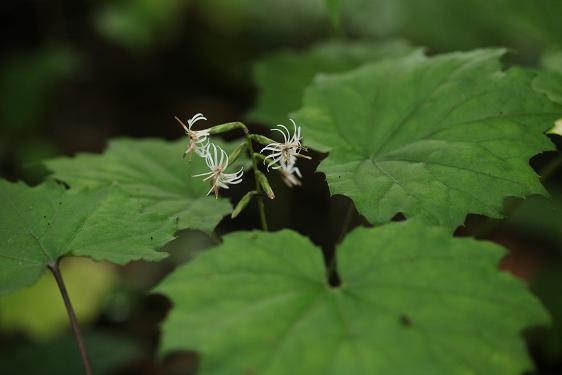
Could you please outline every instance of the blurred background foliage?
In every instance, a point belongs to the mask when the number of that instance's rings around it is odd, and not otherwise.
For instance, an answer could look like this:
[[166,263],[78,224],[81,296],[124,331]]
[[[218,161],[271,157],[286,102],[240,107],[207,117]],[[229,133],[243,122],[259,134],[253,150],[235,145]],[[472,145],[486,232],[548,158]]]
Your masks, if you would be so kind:
[[[259,118],[249,116],[258,100],[252,67],[257,61],[281,55],[291,56],[314,45],[336,42],[344,52],[347,41],[371,43],[399,39],[416,47],[424,47],[431,53],[504,45],[512,50],[511,61],[550,72],[546,83],[562,93],[562,1],[556,0],[196,0],[3,0],[0,5],[0,169],[3,177],[37,183],[46,173],[40,161],[55,156],[87,151],[101,152],[109,139],[116,136],[177,138],[183,134],[172,119],[205,112],[211,124],[250,118],[249,124],[258,131],[266,131]],[[96,374],[192,374],[198,365],[195,353],[173,353],[163,358],[156,356],[158,325],[170,307],[164,297],[146,294],[168,271],[215,244],[217,239],[196,231],[184,231],[166,249],[172,256],[159,264],[133,263],[121,268],[84,260],[65,261],[62,270],[87,335],[88,344]],[[534,198],[506,201],[506,208],[513,216],[501,222],[472,215],[457,235],[474,235],[501,243],[511,251],[501,266],[526,279],[553,316],[553,326],[527,332],[529,346],[540,374],[562,374],[562,180],[560,152],[549,152],[531,159],[536,170],[545,172],[544,181],[553,199]],[[75,374],[81,371],[78,353],[70,335],[63,306],[49,274],[34,287],[0,299],[0,373],[5,374]],[[272,228],[289,227],[303,233],[325,249],[334,247],[348,211],[353,214],[353,226],[362,223],[348,198],[330,196],[322,176],[312,173],[321,155],[314,154],[316,161],[303,166],[305,186],[288,191],[276,176],[271,181],[279,199],[268,203]],[[257,227],[255,212],[252,206],[235,221],[225,218],[216,230],[218,234]],[[231,192],[232,201],[237,201],[249,186],[241,186]],[[560,151],[562,138],[555,134],[549,135]],[[291,108],[299,98],[286,98]]]
[[[30,287],[8,295],[0,299],[1,329],[6,330],[19,330],[27,332],[33,339],[44,341],[54,336],[67,327],[68,323],[65,307],[59,301],[60,293],[55,281],[49,273],[45,273],[37,283]],[[65,272],[65,281],[68,285],[68,291],[77,315],[82,324],[89,323],[99,312],[103,300],[116,281],[116,268],[106,263],[98,263],[85,258],[67,258],[60,263]],[[33,309],[29,305],[29,301],[33,301]]]

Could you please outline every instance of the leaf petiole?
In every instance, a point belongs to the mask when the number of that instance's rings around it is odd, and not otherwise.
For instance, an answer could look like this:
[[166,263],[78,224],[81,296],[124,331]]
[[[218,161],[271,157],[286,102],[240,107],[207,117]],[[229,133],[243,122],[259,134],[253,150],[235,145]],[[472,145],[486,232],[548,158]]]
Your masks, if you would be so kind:
[[77,318],[72,305],[58,264],[58,260],[55,262],[50,262],[47,266],[53,275],[63,299],[69,318],[73,330],[81,355],[82,360],[86,375],[93,375],[84,341],[78,322]]

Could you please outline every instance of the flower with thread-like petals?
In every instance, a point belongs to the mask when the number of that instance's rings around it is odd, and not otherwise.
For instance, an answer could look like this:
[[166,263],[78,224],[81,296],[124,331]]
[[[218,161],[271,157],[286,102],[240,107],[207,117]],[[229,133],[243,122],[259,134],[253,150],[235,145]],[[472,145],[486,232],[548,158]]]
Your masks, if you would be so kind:
[[301,143],[301,129],[291,118],[294,130],[292,135],[288,128],[281,124],[277,125],[278,129],[271,130],[279,132],[283,135],[283,142],[273,142],[264,147],[260,152],[268,151],[271,153],[264,158],[264,165],[267,161],[267,168],[279,170],[284,182],[290,187],[302,185],[300,181],[296,176],[302,178],[300,171],[296,164],[298,157],[310,159],[310,157],[300,153],[307,150]]
[[242,181],[243,167],[237,173],[224,173],[229,164],[229,158],[226,152],[221,147],[211,143],[206,146],[205,153],[205,160],[210,171],[192,176],[197,177],[206,176],[203,180],[205,181],[210,180],[212,186],[207,195],[213,192],[218,200],[219,188],[228,189],[230,185],[238,184]]
[[175,117],[176,121],[184,128],[186,135],[188,135],[189,141],[188,146],[183,156],[184,157],[189,154],[189,160],[191,160],[192,154],[194,152],[201,157],[206,157],[205,153],[207,149],[209,143],[208,138],[210,133],[209,129],[201,130],[193,130],[192,128],[194,124],[198,121],[203,120],[208,120],[200,113],[198,113],[188,120],[188,124],[187,126],[177,117]]

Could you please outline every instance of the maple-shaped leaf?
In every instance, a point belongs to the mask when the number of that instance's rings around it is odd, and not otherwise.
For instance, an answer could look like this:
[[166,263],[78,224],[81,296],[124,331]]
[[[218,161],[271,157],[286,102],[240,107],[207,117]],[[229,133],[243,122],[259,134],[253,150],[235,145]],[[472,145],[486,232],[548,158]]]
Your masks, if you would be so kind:
[[139,199],[147,210],[178,218],[178,229],[195,229],[211,232],[224,216],[231,212],[232,207],[226,199],[217,199],[206,195],[209,189],[209,184],[200,178],[194,178],[193,175],[209,170],[203,158],[193,156],[191,160],[181,158],[186,147],[186,139],[172,142],[154,139],[135,140],[131,139],[112,140],[104,154],[79,154],[72,158],[59,158],[45,162],[46,166],[54,172],[53,177],[66,183],[72,188],[106,185],[116,183],[133,198]]
[[562,113],[562,107],[551,102],[543,95],[531,90],[534,73],[515,68],[503,71],[499,60],[504,50],[477,50],[471,52],[446,54],[430,58],[419,55],[368,65],[347,73],[320,77],[307,89],[302,109],[295,115],[307,145],[329,154],[317,169],[325,174],[332,194],[343,194],[353,199],[359,212],[372,223],[385,223],[399,213],[453,229],[463,223],[468,212],[501,218],[504,198],[508,196],[522,197],[532,194],[544,194],[544,189],[529,163],[531,157],[543,151],[552,149],[552,145],[544,133]]
[[341,285],[331,288],[326,281],[326,272],[321,251],[299,234],[287,230],[275,233],[241,232],[226,235],[222,245],[174,271],[156,290],[170,298],[174,306],[163,325],[162,350],[196,350],[201,353],[201,374],[312,374],[473,375],[482,374],[511,375],[520,374],[532,367],[521,332],[524,328],[545,322],[548,315],[520,281],[496,268],[505,251],[495,244],[467,239],[454,239],[443,227],[429,227],[415,221],[388,224],[374,229],[357,229],[347,236],[336,252]]
[[106,260],[120,265],[135,260],[157,261],[168,255],[157,250],[171,239],[176,229],[175,222],[167,216],[144,212],[138,202],[130,198],[116,187],[107,187],[70,192],[51,181],[32,188],[22,183],[11,183],[4,180],[0,180],[0,260],[0,294],[30,285],[38,279],[47,266],[55,263],[60,257],[68,255],[85,256],[98,260]]
[[300,108],[305,88],[312,82],[317,73],[333,73],[346,71],[357,67],[367,62],[402,56],[412,52],[413,48],[404,42],[398,41],[384,43],[331,43],[321,44],[303,52],[289,51],[278,52],[259,61],[254,68],[254,79],[259,91],[256,107],[249,115],[252,119],[265,122],[266,125],[274,125],[279,122],[284,123],[290,113]]

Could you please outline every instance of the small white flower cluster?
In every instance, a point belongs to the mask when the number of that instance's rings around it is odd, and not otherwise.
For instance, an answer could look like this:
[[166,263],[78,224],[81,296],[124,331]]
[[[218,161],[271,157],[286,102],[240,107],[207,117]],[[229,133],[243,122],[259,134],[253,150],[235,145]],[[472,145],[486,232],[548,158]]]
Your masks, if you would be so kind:
[[[193,125],[198,121],[207,119],[200,112],[189,120],[187,127],[177,116],[176,119],[183,128],[190,141],[183,156],[189,155],[190,161],[193,153],[205,159],[206,164],[210,171],[192,176],[195,177],[205,177],[204,181],[210,180],[212,186],[207,195],[213,192],[218,199],[219,188],[228,189],[232,185],[241,183],[243,174],[243,167],[236,173],[225,173],[230,161],[226,152],[219,146],[210,142],[209,138],[211,134],[211,129],[199,130],[192,129]],[[283,142],[272,142],[261,149],[260,154],[269,150],[270,154],[264,157],[264,164],[267,164],[267,169],[271,168],[279,171],[284,182],[290,187],[302,185],[299,179],[303,177],[296,163],[298,157],[310,159],[310,157],[300,154],[307,149],[301,145],[301,128],[291,119],[294,131],[292,135],[288,128],[280,124],[276,126],[280,129],[272,129],[281,133],[283,137]]]
[[303,177],[296,163],[298,157],[310,159],[311,158],[300,153],[307,150],[301,143],[301,128],[297,126],[294,120],[290,119],[293,125],[294,131],[292,135],[287,127],[280,124],[276,126],[280,129],[271,129],[282,134],[283,138],[283,142],[273,142],[264,147],[260,152],[268,151],[271,153],[265,157],[264,164],[268,161],[267,168],[271,168],[279,171],[284,182],[290,187],[302,185],[299,179]]
[[219,188],[228,189],[228,185],[238,184],[242,181],[243,167],[237,173],[227,173],[225,172],[229,164],[229,158],[226,152],[219,146],[209,141],[210,129],[202,130],[193,130],[192,127],[198,120],[207,120],[200,112],[188,120],[188,127],[176,117],[176,119],[184,129],[189,138],[188,146],[183,156],[189,154],[190,160],[193,152],[204,159],[210,171],[192,176],[197,177],[205,176],[204,181],[210,180],[212,186],[207,195],[213,192],[218,200]]

